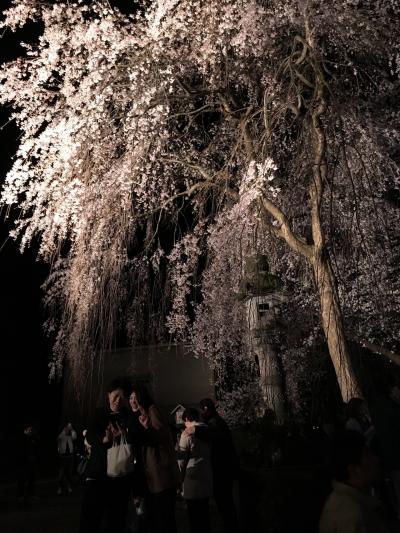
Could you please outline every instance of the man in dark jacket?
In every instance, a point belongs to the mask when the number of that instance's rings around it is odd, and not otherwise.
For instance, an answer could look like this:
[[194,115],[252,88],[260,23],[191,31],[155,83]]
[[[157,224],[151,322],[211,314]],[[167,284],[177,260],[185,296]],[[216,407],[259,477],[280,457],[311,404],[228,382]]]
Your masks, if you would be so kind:
[[228,426],[224,419],[218,414],[214,402],[208,398],[201,400],[199,405],[203,421],[207,424],[211,443],[211,461],[213,472],[213,491],[215,501],[223,522],[225,531],[230,533],[234,533],[238,531],[238,523],[236,510],[233,498],[233,481],[237,478],[238,468],[238,461],[231,434]]

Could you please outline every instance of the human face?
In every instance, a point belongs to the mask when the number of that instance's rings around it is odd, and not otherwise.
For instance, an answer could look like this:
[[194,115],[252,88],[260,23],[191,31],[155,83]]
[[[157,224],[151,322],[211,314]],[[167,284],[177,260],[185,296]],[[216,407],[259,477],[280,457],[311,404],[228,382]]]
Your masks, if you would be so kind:
[[211,415],[207,408],[208,407],[203,407],[205,408],[201,408],[200,411],[201,420],[205,421],[203,422],[208,422],[208,421],[211,417]]
[[396,385],[392,387],[390,391],[390,397],[395,401],[399,403],[400,403],[400,389],[398,385]]
[[136,393],[134,392],[132,392],[129,399],[129,403],[131,408],[133,412],[138,412],[140,408],[139,404],[137,400]]
[[113,412],[119,412],[123,405],[125,400],[124,393],[122,389],[118,388],[108,393],[108,398],[110,409]]

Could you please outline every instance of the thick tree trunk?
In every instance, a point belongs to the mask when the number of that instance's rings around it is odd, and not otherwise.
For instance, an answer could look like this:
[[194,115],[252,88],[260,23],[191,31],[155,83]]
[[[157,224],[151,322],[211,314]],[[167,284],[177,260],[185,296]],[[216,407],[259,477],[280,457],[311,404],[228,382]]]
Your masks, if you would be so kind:
[[[312,164],[309,189],[312,238],[312,242],[308,243],[306,239],[298,235],[292,230],[289,219],[281,208],[265,194],[259,201],[259,206],[275,220],[272,224],[267,215],[264,219],[265,226],[277,237],[285,241],[293,251],[304,256],[312,267],[320,302],[322,325],[343,399],[346,403],[351,397],[360,396],[360,390],[351,363],[345,339],[341,310],[335,277],[329,260],[326,255],[326,237],[322,220],[322,207],[325,187],[328,177],[328,168],[326,154],[326,139],[322,119],[327,110],[326,88],[327,84],[324,75],[324,68],[314,41],[315,33],[310,27],[306,8],[304,12],[305,32],[305,39],[299,39],[303,44],[303,51],[292,67],[297,71],[303,65],[305,69],[298,88],[301,93],[304,83],[308,89],[314,88],[314,96],[310,109],[310,119],[309,126],[311,145]],[[244,142],[249,161],[257,159],[248,126],[243,128]],[[310,78],[310,68],[314,76]],[[313,82],[306,82],[309,77]]]
[[351,363],[344,333],[344,330],[335,277],[328,259],[319,255],[312,259],[313,270],[320,301],[322,325],[325,335],[332,362],[335,370],[343,401],[346,402],[353,397],[360,397],[361,393]]

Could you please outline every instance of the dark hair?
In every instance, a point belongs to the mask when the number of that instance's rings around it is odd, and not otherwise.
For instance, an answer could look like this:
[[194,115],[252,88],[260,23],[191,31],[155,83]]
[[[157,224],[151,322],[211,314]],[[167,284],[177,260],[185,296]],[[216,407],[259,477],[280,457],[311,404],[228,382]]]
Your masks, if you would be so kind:
[[127,377],[117,377],[110,381],[107,388],[106,392],[109,393],[118,389],[124,390],[123,391],[125,396],[129,396],[128,395],[131,388],[131,385]]
[[358,419],[362,416],[361,409],[366,404],[364,400],[360,398],[351,398],[348,402],[346,406],[346,412],[348,417]]
[[202,399],[199,403],[200,409],[205,410],[206,410],[211,413],[215,413],[216,412],[216,408],[215,404],[212,399],[208,398],[204,398],[206,399]]
[[147,389],[144,385],[136,384],[131,384],[130,390],[130,394],[134,391],[138,405],[146,411],[148,411],[149,407],[154,404],[154,401]]
[[340,482],[346,482],[349,476],[348,467],[351,465],[356,465],[361,463],[363,451],[364,451],[366,444],[364,436],[360,432],[349,430],[344,430],[335,435],[332,444],[332,472],[334,479]]
[[185,422],[186,420],[192,422],[198,422],[200,417],[199,414],[198,410],[194,408],[186,408],[182,415],[182,421]]

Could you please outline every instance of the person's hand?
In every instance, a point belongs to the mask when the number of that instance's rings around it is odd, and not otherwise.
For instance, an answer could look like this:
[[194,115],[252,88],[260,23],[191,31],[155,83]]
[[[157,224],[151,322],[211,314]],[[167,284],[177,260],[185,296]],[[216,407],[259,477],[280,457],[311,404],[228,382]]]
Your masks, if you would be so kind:
[[111,424],[109,424],[106,429],[105,431],[105,435],[103,438],[103,443],[107,443],[111,441],[112,439],[112,437]]
[[118,437],[120,437],[122,432],[120,427],[117,423],[115,426],[110,422],[106,429],[105,435],[103,439],[103,443],[106,443],[111,442]]
[[148,429],[149,425],[149,419],[148,415],[143,412],[142,412],[139,417],[139,421],[145,429]]
[[114,424],[110,424],[111,427],[112,437],[114,439],[121,436],[122,431],[120,427],[116,421],[114,426]]

